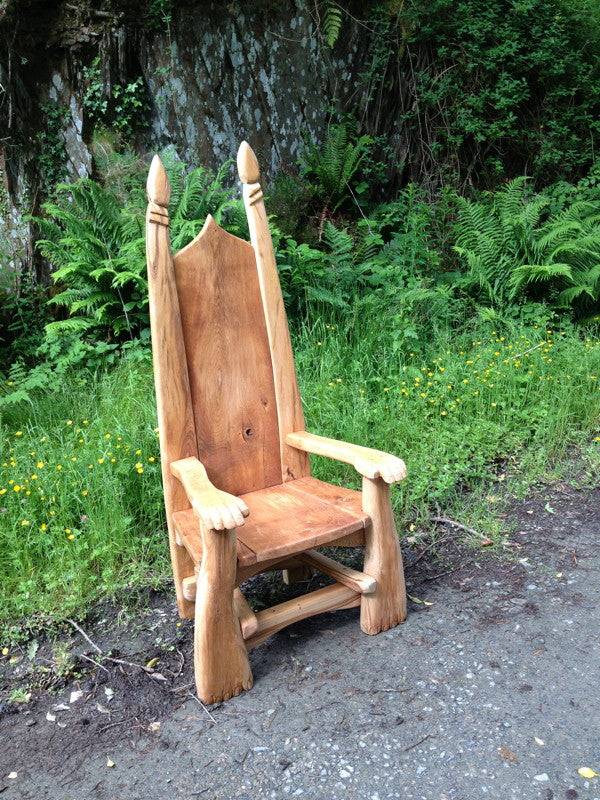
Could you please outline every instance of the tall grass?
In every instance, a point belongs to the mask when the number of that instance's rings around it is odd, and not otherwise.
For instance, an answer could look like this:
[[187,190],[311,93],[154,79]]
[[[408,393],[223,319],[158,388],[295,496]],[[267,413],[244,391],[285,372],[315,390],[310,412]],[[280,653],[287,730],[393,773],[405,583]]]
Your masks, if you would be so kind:
[[[483,322],[460,334],[438,338],[434,344],[411,352],[396,348],[393,318],[358,318],[342,324],[320,321],[303,325],[293,336],[308,429],[317,433],[366,444],[399,454],[406,460],[410,477],[393,492],[400,530],[425,521],[437,504],[449,512],[462,502],[466,492],[484,493],[489,515],[494,513],[495,484],[517,473],[531,481],[572,444],[589,437],[600,417],[600,343],[571,329],[553,330],[539,325],[505,324],[500,328]],[[54,385],[25,410],[4,412],[0,441],[0,624],[30,614],[64,617],[124,588],[160,583],[169,574],[150,361],[130,358],[110,373],[76,374],[60,386]],[[314,473],[323,479],[358,487],[357,476],[350,467],[322,459],[314,459]]]

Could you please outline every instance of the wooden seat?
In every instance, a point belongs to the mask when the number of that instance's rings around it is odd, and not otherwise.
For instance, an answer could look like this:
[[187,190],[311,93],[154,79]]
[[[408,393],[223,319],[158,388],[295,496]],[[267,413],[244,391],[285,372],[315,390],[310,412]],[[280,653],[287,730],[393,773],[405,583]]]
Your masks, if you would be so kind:
[[[373,635],[401,623],[406,617],[406,597],[401,554],[390,501],[390,485],[407,476],[402,460],[380,451],[318,436],[306,432],[285,309],[262,191],[257,158],[245,141],[238,151],[238,167],[251,242],[227,233],[210,215],[194,240],[173,255],[169,232],[170,181],[158,155],[153,160],[147,183],[146,239],[150,316],[163,486],[172,565],[179,612],[183,618],[195,618],[194,658],[197,693],[204,703],[220,702],[251,687],[253,680],[247,651],[285,626],[314,614],[360,606],[360,628]],[[247,577],[271,569],[282,569],[284,580],[300,579],[314,568],[334,579],[334,584],[254,614],[239,586]],[[310,477],[310,453],[350,463],[362,477],[362,493],[337,487]],[[366,546],[362,573],[339,563],[314,548],[330,545]]]
[[[370,521],[368,516],[362,509],[360,492],[331,485],[310,476],[246,494],[241,496],[247,505],[250,512],[243,527],[237,528],[237,563],[244,566],[298,553],[336,541],[343,536],[364,530]],[[195,563],[200,562],[202,551],[198,519],[193,509],[174,513],[173,518],[176,531]]]

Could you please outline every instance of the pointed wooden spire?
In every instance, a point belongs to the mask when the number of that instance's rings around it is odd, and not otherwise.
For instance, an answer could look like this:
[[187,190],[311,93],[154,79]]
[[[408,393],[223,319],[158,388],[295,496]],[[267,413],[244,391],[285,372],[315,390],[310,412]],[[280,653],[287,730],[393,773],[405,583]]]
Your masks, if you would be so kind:
[[240,179],[244,184],[257,183],[260,177],[259,165],[255,154],[249,144],[244,140],[239,147],[237,158],[237,166]]
[[238,172],[243,185],[243,195],[251,241],[254,251],[271,354],[280,438],[280,450],[282,469],[282,482],[311,474],[307,454],[286,444],[285,438],[288,433],[304,430],[304,422],[301,401],[296,377],[290,338],[267,215],[265,208],[262,189],[259,182],[260,174],[257,158],[248,143],[244,141],[240,146],[237,157]]
[[146,187],[149,201],[154,203],[164,208],[168,208],[171,190],[167,174],[161,160],[158,155],[154,155],[148,175]]

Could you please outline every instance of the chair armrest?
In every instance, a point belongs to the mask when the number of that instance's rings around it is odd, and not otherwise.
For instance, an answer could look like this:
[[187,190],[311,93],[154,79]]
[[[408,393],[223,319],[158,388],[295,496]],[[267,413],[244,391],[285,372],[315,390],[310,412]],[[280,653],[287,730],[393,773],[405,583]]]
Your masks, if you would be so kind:
[[190,457],[170,463],[170,471],[182,484],[194,511],[206,527],[215,530],[231,530],[244,525],[244,517],[248,516],[249,510],[244,501],[239,498],[218,489],[210,482],[203,464],[196,457]]
[[326,456],[351,465],[363,476],[370,479],[381,478],[389,484],[403,480],[407,474],[405,464],[401,459],[381,451],[331,439],[309,433],[304,431],[290,433],[284,438],[287,444],[297,449],[316,455]]

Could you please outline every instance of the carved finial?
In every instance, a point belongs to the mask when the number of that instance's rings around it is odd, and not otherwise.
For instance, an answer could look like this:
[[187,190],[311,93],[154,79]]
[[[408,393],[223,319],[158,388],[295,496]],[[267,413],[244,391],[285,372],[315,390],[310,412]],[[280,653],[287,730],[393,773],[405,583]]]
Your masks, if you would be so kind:
[[259,166],[257,158],[249,144],[244,140],[239,147],[237,158],[237,166],[240,179],[245,184],[255,183],[259,181],[260,175]]
[[171,190],[167,174],[163,165],[158,155],[155,155],[152,161],[147,180],[146,188],[149,201],[158,205],[164,208],[168,208]]

